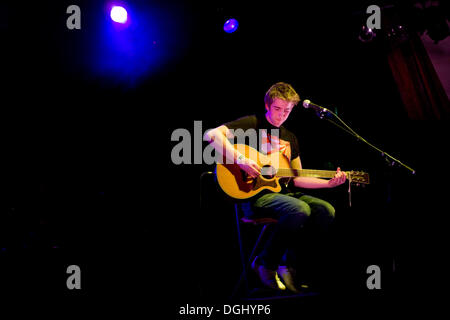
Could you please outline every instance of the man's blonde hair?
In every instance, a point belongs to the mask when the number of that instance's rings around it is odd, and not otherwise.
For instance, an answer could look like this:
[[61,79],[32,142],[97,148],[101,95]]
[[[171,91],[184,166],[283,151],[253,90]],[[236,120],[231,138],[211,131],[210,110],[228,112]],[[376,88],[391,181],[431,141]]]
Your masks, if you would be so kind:
[[264,99],[264,102],[269,108],[275,99],[275,98],[279,98],[285,100],[285,101],[294,102],[294,105],[297,105],[300,100],[300,97],[290,84],[283,82],[278,82],[270,87],[270,88],[267,92]]

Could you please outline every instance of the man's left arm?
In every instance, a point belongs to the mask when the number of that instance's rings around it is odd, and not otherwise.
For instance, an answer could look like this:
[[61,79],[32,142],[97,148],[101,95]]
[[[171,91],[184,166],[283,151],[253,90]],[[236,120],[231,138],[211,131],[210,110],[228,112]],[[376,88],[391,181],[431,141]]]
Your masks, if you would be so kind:
[[[335,176],[329,180],[312,177],[297,177],[293,180],[296,187],[309,189],[328,188],[332,188],[338,186],[342,184],[346,181],[346,177],[345,173],[341,171],[338,166]],[[302,167],[300,158],[299,156],[291,161],[291,165],[292,169],[302,170]]]

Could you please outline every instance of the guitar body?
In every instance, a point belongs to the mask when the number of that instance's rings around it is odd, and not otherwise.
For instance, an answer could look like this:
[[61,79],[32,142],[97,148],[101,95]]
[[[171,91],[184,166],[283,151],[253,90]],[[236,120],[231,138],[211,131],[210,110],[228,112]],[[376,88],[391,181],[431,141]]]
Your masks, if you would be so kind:
[[233,147],[246,157],[253,160],[262,168],[261,175],[254,179],[247,176],[245,172],[236,164],[226,164],[225,159],[223,164],[217,164],[216,170],[216,174],[219,185],[226,194],[236,199],[245,199],[250,198],[265,190],[269,190],[273,192],[281,192],[281,187],[279,181],[280,177],[275,176],[279,168],[290,168],[290,162],[282,153],[278,152],[269,155],[265,155],[259,152],[255,149],[249,146],[241,144],[237,144]]
[[[252,147],[242,144],[235,144],[233,147],[246,157],[256,162],[261,168],[261,174],[255,179],[248,177],[246,173],[236,164],[227,164],[224,158],[221,164],[217,164],[216,170],[216,174],[218,182],[223,191],[230,196],[236,199],[247,199],[252,197],[264,190],[268,190],[274,192],[279,192],[282,190],[279,179],[283,178],[304,177],[310,177],[331,179],[336,175],[336,171],[303,169],[299,170],[291,168],[289,159],[284,156],[281,152],[276,152],[269,155],[262,154]],[[359,185],[369,184],[369,175],[362,171],[346,171],[345,174],[350,184],[355,183]]]

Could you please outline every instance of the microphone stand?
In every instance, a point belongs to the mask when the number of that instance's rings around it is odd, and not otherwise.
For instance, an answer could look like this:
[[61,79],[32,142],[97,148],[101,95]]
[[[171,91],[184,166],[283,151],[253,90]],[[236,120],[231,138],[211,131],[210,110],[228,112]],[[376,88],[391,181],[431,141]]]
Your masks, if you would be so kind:
[[[342,130],[355,137],[359,141],[366,143],[370,147],[380,153],[381,155],[386,161],[390,167],[394,167],[396,164],[408,170],[412,175],[416,175],[416,171],[412,168],[406,165],[386,152],[377,147],[370,143],[365,139],[358,134],[352,129],[340,118],[333,112],[326,108],[321,107],[316,105],[317,109],[315,110],[320,119],[326,119],[326,120]],[[395,274],[396,268],[395,253],[392,257],[392,270]],[[349,187],[348,191],[349,195],[349,204],[351,208],[351,181],[349,181]],[[340,122],[338,124],[326,115],[331,115]],[[390,199],[390,191],[388,191],[388,196]]]
[[[358,134],[352,129],[340,118],[334,113],[328,109],[320,107],[323,110],[316,112],[320,119],[325,119],[339,128],[344,131],[355,137],[358,141],[362,141],[372,148],[381,153],[381,156],[385,158],[386,162],[392,167],[397,164],[407,169],[411,174],[415,175],[416,171],[412,168],[406,165],[386,152],[377,147],[370,143],[365,139]],[[326,118],[327,112],[332,115],[344,126],[342,126],[330,119]]]

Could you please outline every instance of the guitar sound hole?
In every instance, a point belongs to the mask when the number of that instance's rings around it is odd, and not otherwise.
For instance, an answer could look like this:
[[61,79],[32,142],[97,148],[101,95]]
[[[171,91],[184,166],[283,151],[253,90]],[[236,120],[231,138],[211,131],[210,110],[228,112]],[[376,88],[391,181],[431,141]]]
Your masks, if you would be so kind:
[[263,166],[261,170],[261,175],[266,179],[271,179],[275,177],[276,173],[276,169],[273,167],[269,165],[265,165],[267,166]]

